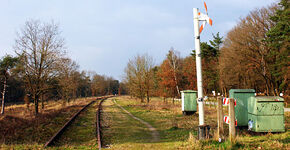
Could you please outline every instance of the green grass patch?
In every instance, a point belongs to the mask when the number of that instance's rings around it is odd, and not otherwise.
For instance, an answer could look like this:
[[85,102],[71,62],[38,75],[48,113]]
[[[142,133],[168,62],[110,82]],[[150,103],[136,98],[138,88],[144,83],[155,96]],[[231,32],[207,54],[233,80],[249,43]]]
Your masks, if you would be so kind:
[[[129,97],[117,97],[117,103],[121,105],[135,116],[140,118],[148,122],[153,126],[158,129],[161,139],[159,143],[149,143],[145,144],[135,143],[131,143],[131,147],[136,146],[136,149],[144,149],[148,147],[154,149],[158,148],[159,149],[261,149],[285,149],[289,147],[290,140],[289,139],[290,135],[288,130],[289,126],[289,113],[285,113],[285,117],[286,133],[251,133],[246,130],[239,130],[236,142],[230,143],[229,141],[219,142],[214,138],[214,132],[216,129],[216,111],[214,107],[205,106],[206,114],[206,121],[211,127],[211,134],[213,137],[209,140],[200,141],[196,139],[197,135],[198,117],[198,113],[191,116],[183,116],[181,110],[181,104],[164,103],[161,99],[157,98],[153,98],[149,104],[142,104],[138,101],[134,99],[130,99]],[[227,136],[228,128],[226,124],[224,124],[225,136]],[[127,144],[123,145],[118,145],[118,148],[122,148],[126,149]]]
[[149,110],[145,108],[147,107],[135,107],[131,105],[130,101],[121,100],[117,100],[117,102],[121,105],[127,110],[133,114],[133,115],[143,119],[148,122],[158,130],[160,134],[161,138],[161,142],[183,142],[188,140],[189,132],[191,132],[195,135],[197,135],[197,133],[195,130],[196,126],[193,126],[192,121],[191,123],[192,120],[199,121],[196,119],[197,115],[189,116],[184,116],[180,113],[177,113],[170,110],[165,109],[161,110]]
[[110,100],[106,100],[103,104],[104,113],[102,113],[103,124],[106,126],[103,130],[104,140],[104,144],[109,146],[110,147],[117,145],[126,145],[130,143],[146,143],[150,142],[151,138],[151,133],[146,126],[141,123],[138,121],[132,118],[126,113],[118,107]]

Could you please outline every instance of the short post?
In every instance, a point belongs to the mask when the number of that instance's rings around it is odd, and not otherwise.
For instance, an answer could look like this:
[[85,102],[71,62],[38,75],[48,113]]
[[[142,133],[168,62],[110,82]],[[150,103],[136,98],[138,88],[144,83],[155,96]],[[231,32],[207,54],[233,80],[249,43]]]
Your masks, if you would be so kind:
[[235,103],[234,105],[235,101],[234,103],[235,100],[232,98],[230,98],[229,101],[229,140],[232,142],[236,141],[235,140],[236,135],[235,120]]
[[222,97],[219,96],[215,99],[217,99],[217,115],[218,129],[217,133],[218,135],[218,139],[219,141],[223,140],[224,136],[222,135],[224,135],[223,120],[223,106]]

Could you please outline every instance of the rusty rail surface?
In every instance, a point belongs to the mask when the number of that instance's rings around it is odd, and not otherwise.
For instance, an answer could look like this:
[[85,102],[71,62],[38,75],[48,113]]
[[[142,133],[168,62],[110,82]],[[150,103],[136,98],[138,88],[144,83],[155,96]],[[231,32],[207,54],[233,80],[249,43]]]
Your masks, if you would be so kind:
[[95,99],[94,101],[92,101],[86,105],[76,113],[68,120],[70,121],[67,121],[61,129],[51,137],[49,141],[48,140],[44,146],[45,147],[51,146],[53,143],[64,131],[75,119],[78,115],[90,105],[94,103],[95,101],[96,103]]
[[99,149],[103,148],[102,147],[102,136],[101,121],[101,116],[102,104],[105,99],[102,99],[99,104],[98,107],[98,109],[96,115],[96,128],[98,144]]

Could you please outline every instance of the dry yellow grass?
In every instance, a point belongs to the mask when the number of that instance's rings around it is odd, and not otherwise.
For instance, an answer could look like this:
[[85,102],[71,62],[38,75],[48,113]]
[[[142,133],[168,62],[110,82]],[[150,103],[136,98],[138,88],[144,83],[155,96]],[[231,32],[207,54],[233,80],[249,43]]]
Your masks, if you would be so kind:
[[[74,106],[79,106],[87,104],[87,103],[93,99],[96,99],[96,97],[91,97],[87,98],[80,98],[73,100],[69,103],[64,102],[63,100],[54,101],[52,100],[44,103],[44,109],[41,108],[41,102],[39,105],[39,113],[42,114],[50,113],[50,112],[59,110],[67,107]],[[0,116],[0,120],[5,116],[10,116],[19,117],[25,119],[34,118],[34,104],[32,103],[30,103],[28,108],[26,104],[12,105],[5,107],[5,114],[4,116]]]
[[46,104],[44,109],[40,109],[39,115],[35,117],[33,108],[32,106],[29,110],[26,105],[22,105],[8,106],[4,115],[0,117],[0,144],[26,144],[30,143],[43,144],[59,129],[60,129],[69,118],[91,100],[97,99],[93,97],[92,98],[82,99],[77,99],[65,105],[62,101],[51,101]]

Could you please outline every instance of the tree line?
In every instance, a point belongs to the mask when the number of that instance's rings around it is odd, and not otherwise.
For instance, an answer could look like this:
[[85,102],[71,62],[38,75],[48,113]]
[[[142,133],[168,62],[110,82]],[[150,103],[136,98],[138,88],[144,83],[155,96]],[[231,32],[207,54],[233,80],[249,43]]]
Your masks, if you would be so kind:
[[42,22],[38,20],[30,20],[25,22],[25,24],[17,34],[14,46],[15,56],[10,55],[6,55],[0,59],[0,89],[2,94],[1,107],[1,114],[4,114],[5,108],[5,102],[24,102],[28,104],[33,101],[35,115],[39,114],[39,105],[43,109],[45,106],[45,102],[52,99],[55,100],[63,100],[64,104],[70,102],[70,100],[82,97],[96,96],[119,93],[119,81],[111,77],[109,77],[92,72],[80,71],[78,64],[66,55],[66,49],[64,39],[61,35],[59,25],[53,22]]
[[[289,62],[289,10],[289,2],[286,0],[281,0],[279,4],[251,11],[247,16],[243,18],[227,33],[226,37],[221,37],[217,32],[209,42],[201,42],[202,67],[203,79],[203,92],[208,95],[215,91],[227,96],[229,89],[246,88],[253,88],[259,93],[278,96],[281,91],[285,95],[289,95],[289,77],[290,73]],[[146,97],[148,104],[151,96],[160,96],[165,98],[180,98],[180,91],[189,89],[193,90],[197,90],[196,83],[196,74],[195,51],[193,50],[191,54],[185,58],[181,58],[179,52],[171,48],[160,65],[154,65],[152,57],[147,54],[137,56],[129,60],[126,68],[124,81],[128,89],[129,95],[140,98],[141,102],[145,102]]]

